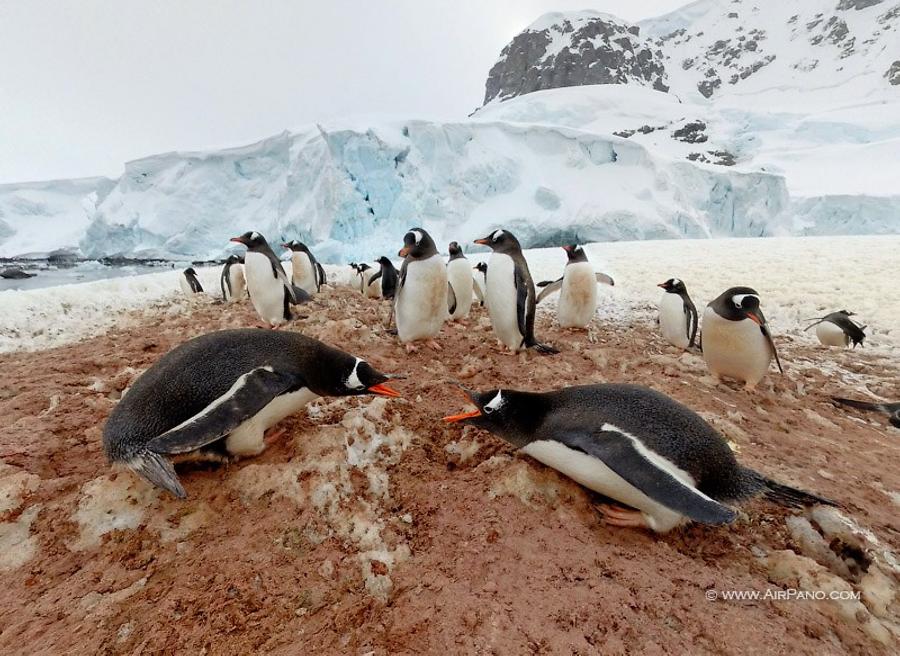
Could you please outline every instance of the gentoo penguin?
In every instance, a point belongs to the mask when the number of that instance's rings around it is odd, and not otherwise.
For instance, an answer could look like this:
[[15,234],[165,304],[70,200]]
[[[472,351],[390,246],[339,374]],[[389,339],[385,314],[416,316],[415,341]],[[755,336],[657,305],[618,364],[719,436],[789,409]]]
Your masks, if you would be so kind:
[[756,291],[748,287],[733,287],[724,292],[707,306],[703,320],[702,346],[704,358],[712,375],[718,378],[726,377],[745,382],[747,388],[752,389],[765,376],[773,356],[779,369],[783,373],[775,346],[765,318],[760,308],[760,300]]
[[223,330],[196,337],[173,349],[142,374],[113,410],[103,430],[103,447],[110,463],[125,465],[143,478],[182,499],[186,496],[168,456],[182,456],[186,459],[226,460],[230,456],[253,456],[265,450],[264,431],[319,396],[343,396],[369,394],[396,397],[400,395],[385,383],[390,377],[375,370],[363,360],[299,333],[256,329]]
[[307,301],[311,298],[304,290],[293,285],[288,280],[281,262],[277,258],[264,237],[259,232],[251,231],[240,236],[232,238],[232,242],[240,243],[248,247],[244,264],[247,287],[252,303],[260,318],[271,326],[276,327],[293,318],[289,306]]
[[501,342],[514,352],[533,347],[541,353],[549,354],[559,353],[555,348],[539,343],[534,335],[534,325],[536,306],[535,287],[519,243],[514,234],[499,228],[485,238],[477,239],[474,243],[488,246],[492,249],[486,279],[486,295],[488,310],[494,332]]
[[610,506],[602,508],[608,524],[624,527],[645,527],[663,533],[688,520],[715,525],[732,523],[737,513],[723,503],[740,501],[761,494],[782,505],[835,504],[828,500],[776,482],[738,463],[727,443],[704,419],[682,404],[652,389],[629,384],[598,384],[571,387],[544,393],[534,393],[502,389],[482,393],[466,392],[478,409],[443,418],[448,422],[462,421],[494,433],[526,454],[568,476],[584,486],[635,509],[631,510]]
[[399,281],[399,274],[396,268],[389,258],[382,256],[376,260],[380,266],[380,270],[369,279],[368,286],[373,285],[380,280],[380,294],[383,299],[394,299]]
[[598,300],[597,286],[598,282],[613,286],[615,281],[609,276],[602,273],[595,273],[581,245],[573,244],[562,247],[567,254],[568,259],[564,271],[563,277],[555,281],[543,281],[537,285],[543,288],[536,300],[537,304],[549,295],[559,290],[560,294],[557,310],[559,325],[564,328],[586,328],[595,314]]
[[664,291],[659,302],[658,313],[660,330],[664,338],[678,348],[687,349],[694,346],[698,325],[698,314],[694,304],[689,295],[684,282],[676,278],[671,278],[659,285]]
[[408,353],[416,349],[410,342],[429,339],[429,346],[437,350],[441,348],[433,339],[439,332],[445,320],[454,312],[456,305],[453,289],[448,283],[447,270],[431,236],[422,228],[413,228],[404,235],[404,245],[399,254],[404,260],[401,267],[399,284],[395,299],[396,325],[400,341],[405,343]]
[[220,277],[220,285],[222,292],[224,301],[228,302],[242,299],[246,291],[246,281],[244,271],[243,258],[237,255],[233,254],[227,258]]
[[293,240],[283,244],[283,247],[291,251],[292,278],[292,284],[302,289],[311,295],[320,291],[322,285],[326,283],[324,269],[305,244],[297,240]]
[[186,295],[190,296],[194,294],[203,292],[203,289],[196,275],[196,272],[191,266],[183,271],[180,280],[180,288]]
[[486,284],[487,262],[479,262],[472,268],[481,273],[481,276],[474,275],[475,282],[473,288],[475,295],[478,299],[482,307],[485,306],[486,300]]
[[873,411],[882,413],[887,415],[891,424],[900,429],[900,402],[890,403],[876,403],[836,397],[832,397],[833,401],[838,404],[866,411]]
[[803,330],[808,330],[815,326],[818,339],[823,345],[832,346],[847,347],[852,340],[854,349],[857,345],[862,345],[866,336],[864,332],[865,326],[861,326],[849,318],[855,314],[846,310],[842,310],[828,314],[822,318],[808,319],[815,322]]
[[447,271],[448,281],[454,292],[456,299],[456,309],[450,316],[451,321],[467,318],[469,314],[473,298],[473,290],[474,280],[469,263],[458,243],[454,241],[449,243],[449,260],[447,264]]

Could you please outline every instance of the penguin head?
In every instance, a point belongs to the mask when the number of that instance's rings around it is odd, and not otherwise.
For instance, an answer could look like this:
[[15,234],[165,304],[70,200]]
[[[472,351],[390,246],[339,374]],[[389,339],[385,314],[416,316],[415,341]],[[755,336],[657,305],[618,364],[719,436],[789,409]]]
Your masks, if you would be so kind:
[[308,247],[303,243],[297,240],[292,240],[282,244],[283,248],[296,252],[303,252],[308,253],[309,251]]
[[486,273],[487,269],[487,263],[483,262],[478,262],[473,268],[477,270],[482,273]]
[[747,287],[734,287],[727,290],[710,304],[716,313],[728,320],[737,321],[748,319],[762,326],[766,325],[766,320],[760,308],[760,301],[758,293],[754,289]]
[[665,291],[669,293],[681,294],[686,292],[686,288],[684,284],[680,279],[675,278],[671,278],[666,281],[657,285]]
[[401,257],[409,257],[412,259],[423,259],[431,256],[437,253],[436,246],[430,235],[422,228],[416,227],[407,232],[404,237],[404,245],[398,254]]
[[458,255],[462,255],[462,250],[459,245],[457,241],[452,241],[449,245],[448,249],[450,256]]
[[183,273],[186,275],[196,276],[196,271],[191,267],[185,269]]
[[474,243],[490,247],[495,252],[507,254],[522,250],[520,244],[516,237],[509,231],[502,229],[497,229],[486,237],[474,241]]
[[477,407],[474,410],[444,417],[444,421],[450,423],[460,422],[487,430],[520,447],[533,439],[535,427],[539,426],[548,409],[543,399],[543,395],[507,389],[495,389],[480,393],[463,389],[466,399]]
[[243,263],[244,261],[243,257],[236,254],[230,254],[226,261],[226,264],[230,264]]
[[392,266],[393,263],[390,260],[390,259],[385,256],[381,256],[375,261],[378,263],[383,266]]
[[249,231],[239,236],[231,238],[230,241],[245,245],[250,250],[256,250],[269,246],[264,236],[255,231]]
[[371,394],[389,397],[397,398],[401,395],[386,384],[390,377],[376,370],[366,361],[342,352],[338,352],[339,357],[336,368],[323,367],[318,375],[322,380],[310,381],[310,386],[317,385],[323,388],[327,395],[338,396],[347,396]]
[[566,251],[568,259],[567,264],[583,262],[587,262],[587,256],[582,246],[577,244],[572,244],[561,247]]
[[365,263],[362,263],[357,265],[357,269],[358,273],[362,273],[372,268],[369,264]]

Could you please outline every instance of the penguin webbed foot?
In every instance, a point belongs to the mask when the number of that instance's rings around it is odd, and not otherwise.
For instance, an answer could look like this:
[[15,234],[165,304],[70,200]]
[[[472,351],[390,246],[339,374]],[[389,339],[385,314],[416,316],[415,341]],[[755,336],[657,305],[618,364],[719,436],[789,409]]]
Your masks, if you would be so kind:
[[621,528],[639,528],[652,529],[641,511],[631,509],[615,504],[609,504],[604,503],[596,505],[596,507],[606,525]]
[[443,348],[437,341],[432,339],[427,342],[426,343],[427,346],[433,350],[437,351],[441,351],[444,349]]

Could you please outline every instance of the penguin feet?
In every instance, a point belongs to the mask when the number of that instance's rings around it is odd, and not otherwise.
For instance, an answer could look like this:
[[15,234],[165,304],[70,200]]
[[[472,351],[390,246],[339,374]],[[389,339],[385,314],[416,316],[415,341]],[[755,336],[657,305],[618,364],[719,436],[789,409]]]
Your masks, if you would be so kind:
[[405,344],[405,349],[407,354],[410,354],[418,352],[418,348],[414,343],[410,342]]
[[627,509],[621,506],[609,504],[598,504],[597,508],[602,515],[605,524],[616,527],[625,528],[651,528],[648,523],[642,512],[635,510]]
[[283,428],[271,427],[265,431],[264,436],[264,440],[274,441],[282,437],[287,433],[287,429]]
[[443,348],[437,341],[432,339],[427,342],[426,343],[427,346],[433,350],[437,351],[441,351],[444,349]]

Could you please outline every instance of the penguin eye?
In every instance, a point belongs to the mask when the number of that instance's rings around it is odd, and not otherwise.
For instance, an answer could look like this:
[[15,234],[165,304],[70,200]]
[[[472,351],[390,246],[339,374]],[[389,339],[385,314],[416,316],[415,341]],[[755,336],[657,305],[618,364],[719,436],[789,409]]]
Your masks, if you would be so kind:
[[483,410],[485,414],[489,414],[493,413],[495,409],[489,405],[485,405],[487,406],[484,406]]

